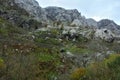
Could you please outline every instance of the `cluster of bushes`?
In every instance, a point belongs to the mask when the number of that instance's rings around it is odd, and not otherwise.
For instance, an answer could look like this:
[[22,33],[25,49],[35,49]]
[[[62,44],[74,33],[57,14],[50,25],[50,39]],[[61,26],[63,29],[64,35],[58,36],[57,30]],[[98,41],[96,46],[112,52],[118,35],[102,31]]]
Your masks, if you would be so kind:
[[1,53],[0,56],[1,56],[0,59],[0,80],[46,80],[54,78],[54,76],[57,76],[59,72],[58,69],[59,65],[63,64],[61,62],[61,61],[60,57],[56,50],[52,49],[51,50],[46,48],[42,48],[36,47],[35,51],[28,52],[30,53],[28,54],[22,54],[18,52],[19,53],[13,53],[11,49],[11,51],[9,51],[8,47],[5,52],[6,53],[10,53],[4,56]]
[[114,55],[109,55],[111,56],[107,59],[106,59],[102,62],[97,62],[93,63],[87,67],[85,68],[78,68],[72,72],[70,76],[71,80],[120,80],[120,66],[119,68],[120,64],[120,54],[112,54]]
[[75,69],[70,76],[71,80],[79,80],[83,78],[84,78],[84,77],[86,74],[86,69],[84,68],[77,68],[79,69]]

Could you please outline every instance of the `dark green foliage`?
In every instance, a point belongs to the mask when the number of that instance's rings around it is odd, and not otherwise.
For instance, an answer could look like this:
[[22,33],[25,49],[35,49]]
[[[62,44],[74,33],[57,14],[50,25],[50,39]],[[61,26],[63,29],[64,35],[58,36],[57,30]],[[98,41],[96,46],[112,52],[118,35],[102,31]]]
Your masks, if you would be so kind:
[[115,69],[119,68],[120,64],[120,56],[119,56],[115,58],[115,60],[107,64],[110,69],[114,69],[116,72],[118,70],[115,70]]
[[88,79],[86,80],[120,80],[120,67],[119,69],[120,63],[120,55],[118,54],[112,54],[114,55],[109,55],[111,56],[107,59],[106,59],[102,62],[96,62],[92,64],[86,68],[87,70],[86,79],[84,80]]

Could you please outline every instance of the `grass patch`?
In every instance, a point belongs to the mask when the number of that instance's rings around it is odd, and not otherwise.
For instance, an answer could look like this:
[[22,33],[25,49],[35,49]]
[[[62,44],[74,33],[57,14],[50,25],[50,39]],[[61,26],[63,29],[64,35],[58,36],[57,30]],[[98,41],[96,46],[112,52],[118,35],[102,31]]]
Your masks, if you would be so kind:
[[75,45],[71,46],[70,46],[66,49],[75,54],[81,54],[88,53],[92,53],[95,52],[86,48],[80,47],[78,47]]

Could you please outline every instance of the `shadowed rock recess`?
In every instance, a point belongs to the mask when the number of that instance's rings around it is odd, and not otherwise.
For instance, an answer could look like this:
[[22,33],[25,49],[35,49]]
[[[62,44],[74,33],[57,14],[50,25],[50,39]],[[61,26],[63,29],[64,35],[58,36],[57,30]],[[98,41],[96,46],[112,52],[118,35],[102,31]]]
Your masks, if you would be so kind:
[[59,7],[52,6],[44,8],[40,7],[37,1],[33,0],[0,0],[0,80],[119,80],[120,78],[120,50],[120,26],[113,21],[108,19],[104,19],[98,22],[91,18],[87,18],[80,13],[77,9],[69,10]]

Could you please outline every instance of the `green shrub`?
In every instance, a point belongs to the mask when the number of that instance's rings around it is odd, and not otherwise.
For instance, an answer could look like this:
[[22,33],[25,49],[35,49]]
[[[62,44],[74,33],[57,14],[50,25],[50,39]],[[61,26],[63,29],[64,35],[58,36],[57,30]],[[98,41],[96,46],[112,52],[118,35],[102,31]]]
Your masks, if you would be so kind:
[[111,54],[113,55],[109,55],[111,56],[107,59],[105,61],[108,67],[108,68],[112,69],[116,69],[119,68],[120,64],[120,54]]
[[68,47],[68,50],[73,53],[78,54],[90,53],[94,52],[86,48],[80,47],[78,47],[74,45],[75,46],[72,46]]
[[81,80],[86,74],[86,69],[84,68],[77,68],[79,69],[75,69],[72,73],[70,77],[71,79],[72,80]]
[[106,59],[102,62],[97,62],[93,63],[88,67],[87,68],[87,80],[120,80],[120,67],[119,69],[120,63],[120,55],[118,54],[114,54],[110,55],[111,56],[107,59]]
[[8,35],[8,31],[6,29],[2,28],[0,28],[0,34],[5,35],[3,36],[7,36]]
[[0,60],[0,79],[2,76],[3,78],[5,74],[5,70],[6,66],[4,61],[1,57]]
[[4,60],[1,58],[0,59],[0,69],[4,68],[5,66]]

